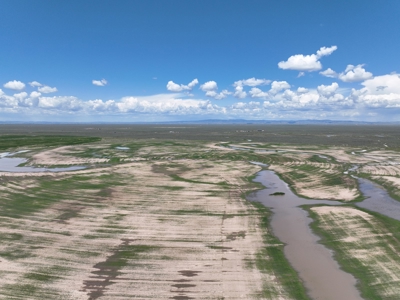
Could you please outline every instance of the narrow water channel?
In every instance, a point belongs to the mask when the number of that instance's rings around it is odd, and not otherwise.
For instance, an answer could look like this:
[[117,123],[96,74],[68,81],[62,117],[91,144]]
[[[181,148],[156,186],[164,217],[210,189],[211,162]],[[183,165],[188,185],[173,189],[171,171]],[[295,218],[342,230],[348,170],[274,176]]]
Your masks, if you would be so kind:
[[[333,259],[331,251],[322,245],[318,243],[319,237],[311,232],[309,225],[312,220],[305,211],[297,206],[308,204],[313,205],[317,204],[336,205],[341,205],[339,201],[317,200],[311,200],[303,199],[297,196],[289,189],[288,185],[284,182],[272,171],[262,170],[258,175],[254,181],[261,183],[267,188],[253,193],[248,198],[249,201],[257,201],[268,207],[274,212],[271,221],[271,225],[274,235],[285,244],[284,253],[288,260],[298,273],[308,291],[309,296],[315,300],[335,300],[339,299],[354,300],[361,300],[362,299],[357,289],[355,288],[356,280],[353,276],[341,270],[337,262]],[[276,192],[282,192],[286,194],[279,196],[269,195]]]
[[400,202],[395,200],[389,196],[388,192],[384,188],[377,184],[366,179],[362,178],[357,178],[359,183],[359,188],[360,190],[366,198],[366,199],[361,202],[355,204],[358,206],[372,211],[374,211],[400,221]]

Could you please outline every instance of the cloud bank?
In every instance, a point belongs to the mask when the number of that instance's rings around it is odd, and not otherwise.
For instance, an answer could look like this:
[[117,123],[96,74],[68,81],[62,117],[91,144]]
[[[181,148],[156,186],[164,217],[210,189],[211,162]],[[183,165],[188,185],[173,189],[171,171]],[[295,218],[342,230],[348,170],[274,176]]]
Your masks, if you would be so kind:
[[[154,119],[167,116],[173,119],[212,118],[277,119],[342,119],[385,121],[400,121],[400,75],[396,73],[375,76],[365,69],[365,64],[352,65],[348,64],[341,73],[329,68],[319,72],[324,78],[323,84],[297,86],[284,80],[272,80],[254,77],[238,80],[220,89],[215,80],[205,81],[195,90],[200,81],[196,78],[186,84],[179,84],[172,81],[167,81],[166,88],[168,92],[149,96],[127,96],[117,99],[83,99],[70,95],[47,95],[57,92],[57,88],[32,80],[27,87],[22,81],[14,80],[3,83],[4,91],[0,89],[0,113],[14,116],[23,120],[32,116],[54,117],[57,121],[64,120],[69,116],[77,116],[83,119],[87,117],[100,119],[111,116],[115,121],[120,117],[128,118],[138,116],[148,120],[147,116],[152,115]],[[295,70],[300,72],[298,77],[302,77],[307,72],[322,70],[321,58],[330,55],[337,50],[337,46],[322,47],[314,54],[307,55],[297,54],[278,64],[279,68],[286,70]],[[104,79],[91,81],[95,86],[104,86],[109,83]],[[294,82],[307,82],[307,80],[294,78]],[[201,96],[193,95],[200,92]],[[225,100],[216,103],[215,100]]]
[[[308,118],[315,119],[327,118],[336,119],[344,119],[371,118],[372,115],[382,121],[397,120],[400,113],[400,74],[388,74],[363,80],[359,89],[344,90],[338,82],[318,85],[314,88],[295,87],[285,81],[272,81],[266,89],[267,82],[249,81],[249,88],[248,96],[252,101],[241,101],[225,105],[217,105],[208,100],[200,99],[181,93],[160,94],[143,97],[128,96],[115,100],[94,99],[85,101],[74,96],[48,96],[38,91],[33,91],[29,94],[23,91],[9,95],[0,89],[0,111],[4,113],[11,113],[28,116],[37,115],[57,116],[61,118],[69,115],[82,116],[96,116],[100,118],[104,116],[129,116],[146,115],[180,117],[196,116],[200,118],[235,118],[258,119],[304,119]],[[201,85],[200,89],[208,96],[216,99],[225,97],[230,94],[240,99],[239,93],[246,93],[242,90],[245,83],[233,83],[233,92],[225,90],[218,92],[218,84],[214,81],[208,81]],[[358,67],[349,67],[346,74]]]

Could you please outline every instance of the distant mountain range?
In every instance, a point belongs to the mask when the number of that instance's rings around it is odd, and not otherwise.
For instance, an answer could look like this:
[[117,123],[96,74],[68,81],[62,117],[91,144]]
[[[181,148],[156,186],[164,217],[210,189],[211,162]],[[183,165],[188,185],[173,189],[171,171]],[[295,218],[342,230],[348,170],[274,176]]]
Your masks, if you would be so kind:
[[14,121],[0,121],[0,125],[3,124],[43,124],[41,125],[50,124],[105,124],[103,125],[112,124],[177,124],[242,124],[334,124],[341,125],[350,124],[354,125],[359,124],[371,125],[374,124],[381,125],[385,124],[392,125],[400,125],[400,122],[373,122],[357,121],[335,120],[256,120],[234,119],[224,120],[226,119],[208,119],[206,120],[176,121],[150,122],[50,122],[38,121],[34,122]]

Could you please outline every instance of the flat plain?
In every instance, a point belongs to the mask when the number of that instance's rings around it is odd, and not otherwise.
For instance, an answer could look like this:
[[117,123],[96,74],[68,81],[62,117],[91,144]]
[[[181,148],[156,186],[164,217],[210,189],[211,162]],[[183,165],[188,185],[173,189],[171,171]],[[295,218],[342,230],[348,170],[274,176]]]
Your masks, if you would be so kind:
[[[343,201],[343,206],[308,205],[306,209],[315,222],[310,226],[322,238],[321,243],[333,251],[334,257],[345,271],[354,275],[363,299],[395,299],[400,293],[399,263],[400,251],[399,221],[358,208],[355,204],[364,198],[356,177],[366,178],[383,186],[395,200],[400,198],[400,131],[398,126],[270,125],[109,125],[87,124],[83,125],[1,125],[0,130],[0,151],[15,153],[12,157],[26,158],[24,165],[49,168],[47,172],[0,172],[0,296],[7,299],[309,299],[301,279],[284,256],[284,245],[274,235],[269,225],[272,212],[266,208],[246,200],[246,194],[263,187],[251,181],[262,168],[273,169],[300,197]],[[85,166],[81,171],[51,172],[52,167]]]

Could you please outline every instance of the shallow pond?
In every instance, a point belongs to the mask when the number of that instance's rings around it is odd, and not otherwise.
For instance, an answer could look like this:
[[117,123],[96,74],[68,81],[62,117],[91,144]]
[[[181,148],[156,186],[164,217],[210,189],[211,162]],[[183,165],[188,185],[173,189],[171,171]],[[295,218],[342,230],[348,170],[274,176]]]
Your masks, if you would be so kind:
[[81,170],[87,168],[84,166],[75,166],[60,168],[43,168],[27,166],[23,166],[19,167],[19,165],[27,162],[27,159],[23,158],[13,157],[12,156],[18,153],[27,152],[25,151],[18,151],[20,152],[11,153],[5,152],[7,153],[0,153],[0,172],[56,172],[73,171],[77,170]]
[[[268,207],[273,211],[273,215],[271,219],[271,225],[273,232],[277,238],[285,244],[284,251],[286,257],[298,273],[308,291],[309,295],[314,299],[336,300],[341,299],[351,300],[356,299],[362,299],[359,294],[358,290],[355,288],[356,280],[353,276],[341,270],[337,262],[333,259],[331,251],[322,245],[318,243],[319,237],[312,233],[309,226],[312,219],[308,217],[308,213],[297,206],[311,204],[341,205],[341,203],[336,201],[322,200],[310,200],[301,198],[295,195],[290,189],[287,184],[280,179],[274,172],[265,170],[260,172],[254,181],[261,183],[267,188],[253,193],[248,196],[248,201],[257,201]],[[286,194],[277,196],[269,195],[276,192],[282,192]]]

